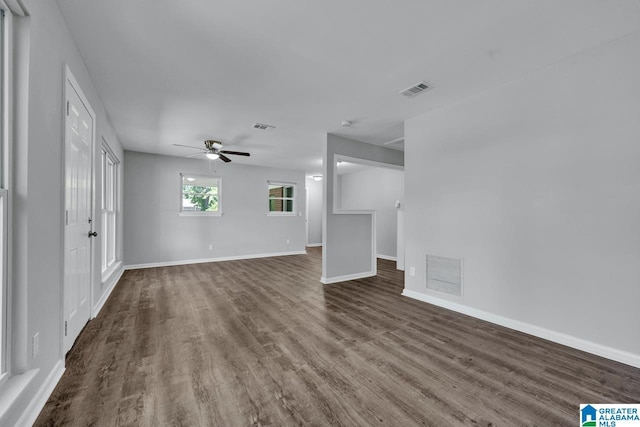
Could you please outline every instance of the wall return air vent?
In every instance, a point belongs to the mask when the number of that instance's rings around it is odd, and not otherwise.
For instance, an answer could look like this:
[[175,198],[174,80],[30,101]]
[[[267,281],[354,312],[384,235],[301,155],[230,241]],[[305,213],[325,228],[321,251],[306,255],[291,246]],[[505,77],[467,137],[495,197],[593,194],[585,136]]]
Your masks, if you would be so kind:
[[426,282],[427,289],[433,290],[453,296],[462,297],[462,259],[444,257],[431,255],[426,255],[426,261],[427,269],[426,273],[427,283]]
[[253,128],[260,130],[273,131],[275,128],[275,126],[259,123],[255,123],[253,126]]
[[412,98],[430,89],[431,88],[426,82],[422,81],[418,83],[399,92],[399,94],[409,98]]

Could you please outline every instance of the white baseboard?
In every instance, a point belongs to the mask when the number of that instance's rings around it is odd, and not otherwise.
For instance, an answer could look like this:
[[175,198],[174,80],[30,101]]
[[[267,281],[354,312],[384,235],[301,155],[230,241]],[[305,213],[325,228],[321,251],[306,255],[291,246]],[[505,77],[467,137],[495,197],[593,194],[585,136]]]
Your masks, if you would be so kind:
[[252,259],[270,257],[274,257],[294,255],[305,255],[307,251],[303,250],[301,251],[282,252],[276,253],[256,254],[222,257],[203,259],[184,260],[152,263],[127,265],[123,268],[127,270],[160,267],[184,265],[192,264],[239,260]]
[[100,299],[93,308],[92,313],[92,318],[95,318],[101,310],[110,295],[123,274],[125,270],[124,266],[121,264],[109,277],[103,284],[105,289]]
[[392,261],[397,261],[397,257],[380,254],[377,254],[376,257],[382,259]]
[[59,381],[65,371],[64,360],[60,359],[57,363],[48,376],[42,385],[33,397],[18,420],[15,426],[32,426],[36,420]]
[[324,245],[321,243],[309,243],[305,245],[308,247],[320,247]]
[[366,272],[347,275],[332,277],[329,278],[321,277],[320,282],[324,284],[331,284],[335,283],[364,278],[371,277],[376,275],[376,271],[369,271],[371,272]]
[[404,289],[402,295],[480,319],[557,343],[616,361],[640,368],[640,355],[635,354],[612,348],[586,340],[562,333],[505,317],[457,303],[426,294]]

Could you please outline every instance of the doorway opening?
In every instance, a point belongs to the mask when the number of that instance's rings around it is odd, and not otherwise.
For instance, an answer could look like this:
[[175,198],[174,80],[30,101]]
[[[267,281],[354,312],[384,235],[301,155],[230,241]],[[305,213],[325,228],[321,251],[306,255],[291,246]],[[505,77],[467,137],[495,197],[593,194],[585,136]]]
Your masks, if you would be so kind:
[[335,171],[334,209],[338,212],[357,211],[375,211],[375,257],[395,261],[399,269],[404,269],[404,239],[402,215],[404,207],[404,168],[382,163],[371,162],[353,158],[337,157]]

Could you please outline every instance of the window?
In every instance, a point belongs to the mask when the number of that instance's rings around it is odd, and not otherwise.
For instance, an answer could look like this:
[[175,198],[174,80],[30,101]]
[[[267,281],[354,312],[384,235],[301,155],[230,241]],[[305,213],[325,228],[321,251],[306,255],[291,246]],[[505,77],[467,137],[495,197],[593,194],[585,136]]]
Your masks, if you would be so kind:
[[276,215],[295,215],[295,184],[289,183],[268,182],[268,192],[269,214]]
[[180,215],[221,215],[221,179],[216,177],[187,174],[181,174],[181,202]]
[[8,32],[9,21],[11,16],[9,12],[4,10],[4,4],[0,0],[0,91],[1,95],[0,112],[0,283],[0,383],[4,382],[8,377],[7,373],[8,369],[7,363],[8,339],[7,315],[8,309],[7,305],[8,299],[8,258],[10,229],[9,224],[9,191],[8,187],[9,181],[9,149],[8,112],[10,99],[9,95],[10,85],[7,74],[9,58],[8,52],[10,51]]
[[101,158],[102,180],[102,198],[101,202],[102,226],[102,270],[103,276],[106,271],[113,266],[116,261],[117,211],[117,176],[118,161],[107,145],[103,142]]
[[4,188],[0,188],[0,273],[2,286],[0,290],[0,383],[6,372],[6,347],[7,337],[6,319],[7,308],[6,304],[7,296],[7,281],[8,235],[8,199],[7,201],[8,191]]

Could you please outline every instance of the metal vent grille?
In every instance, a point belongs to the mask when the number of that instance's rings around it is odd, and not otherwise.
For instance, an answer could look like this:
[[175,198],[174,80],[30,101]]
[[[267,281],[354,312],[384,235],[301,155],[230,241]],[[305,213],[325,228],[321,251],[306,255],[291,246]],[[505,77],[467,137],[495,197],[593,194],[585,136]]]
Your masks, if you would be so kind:
[[427,289],[433,290],[462,298],[462,259],[426,255],[426,273]]
[[430,89],[430,87],[426,82],[422,81],[418,83],[399,92],[399,94],[400,94],[409,98],[412,98]]
[[253,128],[261,130],[271,131],[275,129],[275,126],[258,123],[253,124]]

